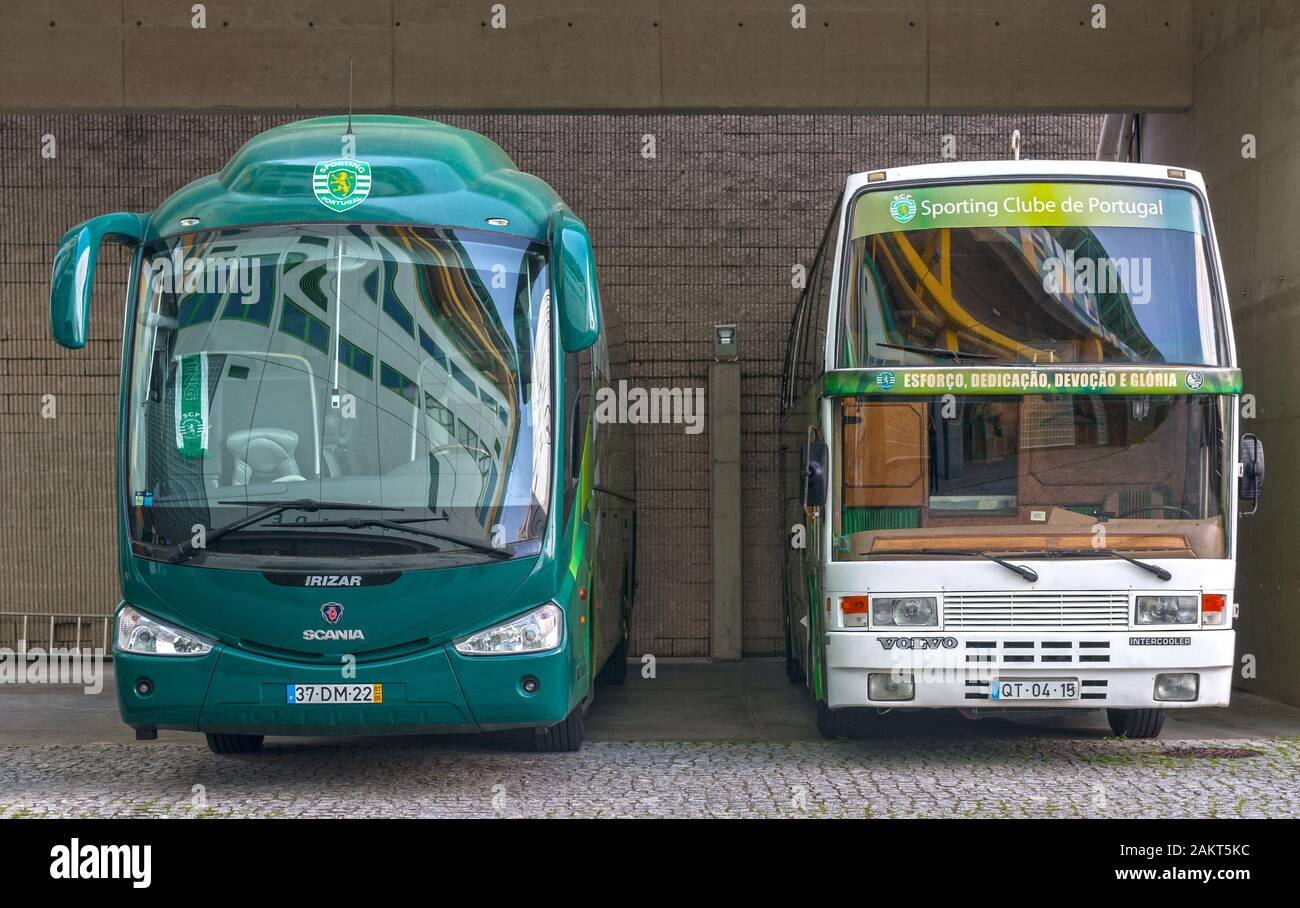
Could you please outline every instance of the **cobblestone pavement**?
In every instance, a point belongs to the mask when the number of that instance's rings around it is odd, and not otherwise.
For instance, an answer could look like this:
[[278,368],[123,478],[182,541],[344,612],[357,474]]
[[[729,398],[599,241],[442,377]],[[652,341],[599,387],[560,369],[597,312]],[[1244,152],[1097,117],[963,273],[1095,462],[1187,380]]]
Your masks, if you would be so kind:
[[886,741],[790,742],[606,742],[586,745],[580,753],[543,755],[423,740],[325,744],[275,743],[259,754],[231,757],[214,756],[197,737],[194,744],[0,746],[0,816],[305,817],[490,817],[495,816],[764,817],[1300,817],[1300,738],[1137,741],[1035,737],[1011,738],[914,738]]

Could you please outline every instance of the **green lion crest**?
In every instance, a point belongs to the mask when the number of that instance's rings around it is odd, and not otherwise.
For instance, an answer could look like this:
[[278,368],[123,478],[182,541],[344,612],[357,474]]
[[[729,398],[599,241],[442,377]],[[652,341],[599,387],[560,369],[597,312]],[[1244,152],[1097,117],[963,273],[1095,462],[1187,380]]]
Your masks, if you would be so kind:
[[313,188],[316,198],[329,209],[338,212],[348,211],[363,202],[369,195],[372,178],[370,165],[360,160],[345,158],[319,162],[313,170]]
[[916,206],[911,193],[901,193],[894,196],[889,207],[890,214],[897,222],[905,224],[913,219],[916,213]]

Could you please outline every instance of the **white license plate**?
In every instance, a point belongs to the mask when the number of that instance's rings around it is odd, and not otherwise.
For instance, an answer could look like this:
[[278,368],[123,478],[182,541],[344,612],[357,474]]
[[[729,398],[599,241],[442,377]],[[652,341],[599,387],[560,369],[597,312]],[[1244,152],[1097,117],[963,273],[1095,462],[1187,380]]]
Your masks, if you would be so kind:
[[1074,700],[1079,698],[1079,682],[1075,679],[1054,679],[1050,680],[1038,679],[1004,680],[999,679],[991,682],[991,699],[997,701],[1023,700],[1046,701]]
[[381,704],[383,696],[382,684],[287,684],[287,705],[333,704]]

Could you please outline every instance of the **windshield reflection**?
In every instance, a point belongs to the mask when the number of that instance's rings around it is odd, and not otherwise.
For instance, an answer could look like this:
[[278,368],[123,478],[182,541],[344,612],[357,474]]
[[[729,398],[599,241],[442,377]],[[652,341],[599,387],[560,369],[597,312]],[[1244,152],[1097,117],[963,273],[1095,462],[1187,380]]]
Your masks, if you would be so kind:
[[344,553],[403,556],[458,548],[381,519],[400,508],[406,521],[462,540],[465,557],[481,557],[471,542],[536,551],[550,502],[550,307],[544,246],[521,239],[466,229],[353,226],[220,230],[162,241],[146,251],[141,267],[133,345],[128,463],[131,535],[145,549],[179,545],[200,529],[222,526],[274,500],[312,499],[349,505],[347,512],[310,515],[289,511],[213,542],[211,554],[337,558]]

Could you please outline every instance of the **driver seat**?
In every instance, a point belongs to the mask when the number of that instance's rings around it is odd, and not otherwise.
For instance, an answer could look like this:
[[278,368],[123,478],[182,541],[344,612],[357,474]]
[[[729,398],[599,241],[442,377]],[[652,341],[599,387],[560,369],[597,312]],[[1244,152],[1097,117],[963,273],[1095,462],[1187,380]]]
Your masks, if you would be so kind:
[[232,485],[243,485],[258,482],[271,482],[300,479],[299,468],[294,456],[299,439],[298,434],[288,429],[272,428],[254,428],[233,432],[227,439],[227,447],[235,460]]

